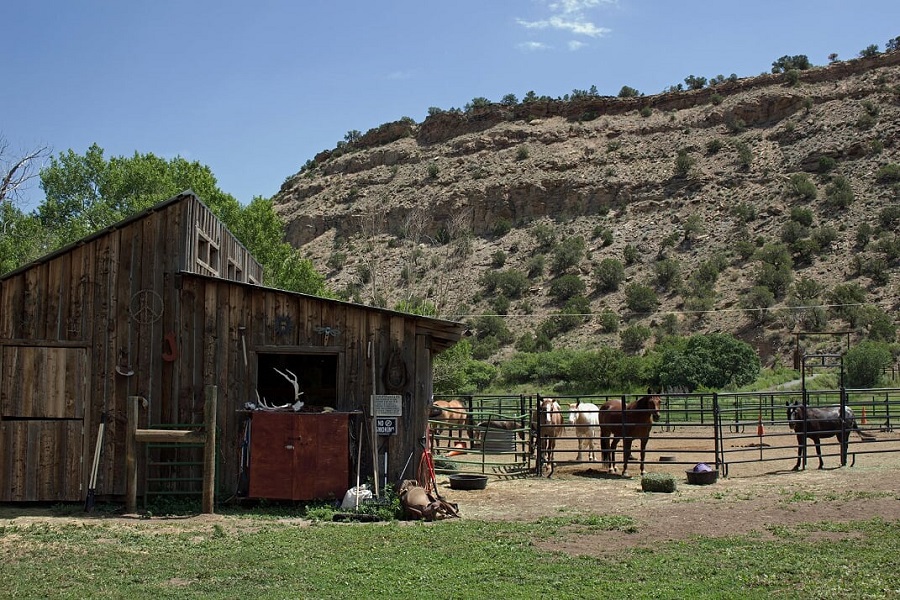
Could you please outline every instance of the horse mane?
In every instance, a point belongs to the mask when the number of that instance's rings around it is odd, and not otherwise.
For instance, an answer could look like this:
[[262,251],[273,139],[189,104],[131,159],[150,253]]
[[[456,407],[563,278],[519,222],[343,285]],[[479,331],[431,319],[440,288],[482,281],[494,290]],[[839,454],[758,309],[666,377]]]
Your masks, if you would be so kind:
[[659,401],[659,396],[656,394],[648,394],[634,401],[627,405],[626,409],[641,409],[648,410],[652,408],[650,403],[653,398],[657,398]]

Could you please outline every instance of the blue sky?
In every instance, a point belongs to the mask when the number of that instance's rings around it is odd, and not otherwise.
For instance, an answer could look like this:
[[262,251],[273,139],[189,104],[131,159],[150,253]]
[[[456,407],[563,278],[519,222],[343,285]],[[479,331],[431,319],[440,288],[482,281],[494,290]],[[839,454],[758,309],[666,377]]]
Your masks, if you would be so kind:
[[[754,75],[770,70],[772,61],[784,55],[806,54],[814,65],[826,64],[830,53],[852,59],[864,48],[900,36],[900,3],[895,0],[771,0],[700,2],[665,0],[588,0],[316,1],[157,0],[145,2],[29,0],[5,6],[3,46],[4,89],[0,97],[0,132],[14,152],[48,144],[55,155],[70,149],[82,155],[94,141],[110,156],[150,152],[168,158],[179,156],[209,165],[222,188],[244,204],[257,195],[269,197],[309,159],[322,150],[332,148],[351,130],[363,131],[405,116],[421,122],[430,108],[462,108],[476,96],[498,101],[511,92],[520,99],[529,91],[555,97],[596,85],[600,95],[616,95],[624,84],[653,95],[689,76]],[[35,185],[22,203],[27,210],[44,197]]]

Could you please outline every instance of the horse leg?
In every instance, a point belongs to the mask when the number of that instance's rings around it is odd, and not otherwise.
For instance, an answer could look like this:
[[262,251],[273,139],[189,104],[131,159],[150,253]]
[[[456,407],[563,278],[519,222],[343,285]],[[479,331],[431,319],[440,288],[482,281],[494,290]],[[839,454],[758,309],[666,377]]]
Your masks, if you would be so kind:
[[646,474],[644,463],[645,461],[645,449],[649,438],[642,438],[640,448],[640,472],[642,476]]
[[549,471],[547,476],[549,479],[553,475],[555,468],[554,458],[555,442],[555,438],[550,438],[548,446],[548,462],[550,466]]
[[595,450],[595,432],[593,429],[589,429],[588,434],[589,436],[587,441],[588,449],[588,460],[592,462],[596,461]]
[[631,457],[631,448],[633,439],[629,437],[623,440],[623,448],[622,452],[623,456],[623,467],[621,475],[622,477],[626,477],[627,475],[628,462]]
[[797,437],[797,461],[795,465],[792,470],[797,471],[800,469],[801,464],[806,444],[805,436],[799,435]]
[[818,469],[820,470],[824,469],[824,464],[821,449],[821,438],[817,437],[813,437],[815,445],[817,456],[819,461],[819,465]]
[[577,454],[576,461],[582,461],[582,453],[584,442],[583,433],[579,430],[577,433],[578,452]]
[[847,462],[847,458],[850,432],[848,431],[842,436],[838,435],[841,439],[841,467],[846,466]]

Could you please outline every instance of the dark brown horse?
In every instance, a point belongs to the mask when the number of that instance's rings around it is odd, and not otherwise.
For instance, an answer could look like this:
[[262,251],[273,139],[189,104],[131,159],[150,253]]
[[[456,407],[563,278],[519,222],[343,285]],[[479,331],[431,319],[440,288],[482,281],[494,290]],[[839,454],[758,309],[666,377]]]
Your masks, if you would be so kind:
[[796,433],[798,445],[797,460],[793,470],[799,470],[802,464],[805,469],[807,438],[813,440],[819,462],[819,469],[823,469],[824,465],[820,442],[822,438],[836,437],[840,444],[841,466],[846,464],[850,433],[856,431],[865,440],[875,439],[871,435],[860,431],[851,408],[838,406],[816,407],[805,406],[798,401],[788,405],[787,412],[789,428]]
[[653,425],[660,417],[661,398],[657,395],[646,395],[624,406],[621,400],[611,400],[603,404],[600,408],[601,448],[603,461],[609,473],[616,473],[615,450],[620,438],[623,442],[623,461],[622,476],[625,477],[631,454],[631,448],[633,440],[640,440],[640,472],[644,474],[645,451]]

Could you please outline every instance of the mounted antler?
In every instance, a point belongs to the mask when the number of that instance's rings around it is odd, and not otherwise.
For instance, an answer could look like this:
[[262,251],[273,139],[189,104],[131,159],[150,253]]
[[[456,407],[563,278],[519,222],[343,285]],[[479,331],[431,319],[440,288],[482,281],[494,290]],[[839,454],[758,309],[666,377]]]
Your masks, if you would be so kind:
[[300,410],[304,405],[305,403],[300,400],[300,397],[303,393],[300,388],[297,376],[289,370],[285,369],[286,372],[283,372],[277,368],[273,367],[274,370],[288,381],[294,387],[294,395],[295,401],[291,407],[295,412]]

